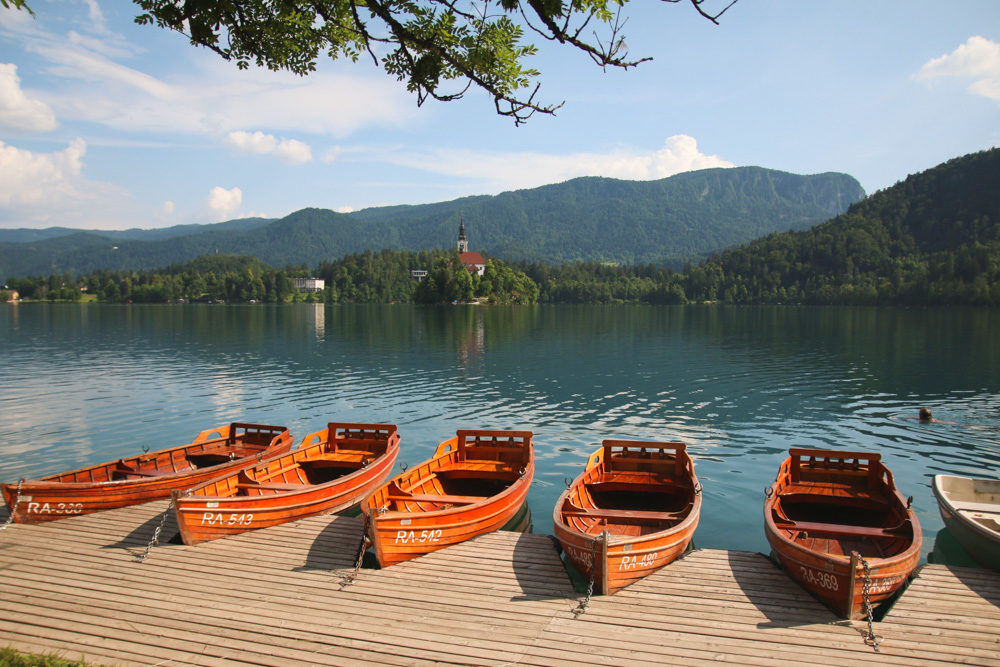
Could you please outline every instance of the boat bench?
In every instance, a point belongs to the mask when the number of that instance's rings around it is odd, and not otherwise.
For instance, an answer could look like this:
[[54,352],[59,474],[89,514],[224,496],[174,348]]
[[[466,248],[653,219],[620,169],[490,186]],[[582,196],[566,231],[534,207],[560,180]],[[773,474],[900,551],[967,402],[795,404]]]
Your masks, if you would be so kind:
[[388,501],[407,502],[427,502],[440,503],[463,504],[472,504],[484,500],[484,497],[480,496],[439,495],[437,494],[394,494],[390,493],[388,496]]
[[950,505],[954,510],[978,512],[982,512],[995,514],[1000,513],[1000,504],[996,503],[966,502],[967,501],[951,501]]
[[674,520],[683,518],[685,512],[664,512],[636,510],[602,509],[596,508],[592,509],[580,508],[572,508],[564,509],[560,512],[565,516],[606,519],[637,519],[660,520]]
[[839,536],[852,537],[895,538],[904,537],[888,529],[880,527],[856,526],[815,522],[793,521],[789,524],[783,523],[776,523],[776,527],[783,530],[791,530],[809,533],[822,533]]
[[179,471],[163,469],[139,469],[130,467],[126,464],[120,463],[111,472],[121,475],[143,477],[156,477],[175,474],[183,471]]
[[283,483],[238,483],[237,488],[257,489],[268,490],[295,490],[310,486],[309,484]]

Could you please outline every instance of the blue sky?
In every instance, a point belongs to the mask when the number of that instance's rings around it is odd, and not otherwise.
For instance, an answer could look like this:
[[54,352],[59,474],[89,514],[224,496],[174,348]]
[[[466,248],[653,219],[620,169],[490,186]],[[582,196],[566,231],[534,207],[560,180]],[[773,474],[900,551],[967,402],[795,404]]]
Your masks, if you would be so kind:
[[426,203],[543,185],[585,175],[648,180],[704,167],[754,165],[804,174],[838,171],[854,175],[869,194],[951,158],[1000,144],[1000,2],[985,1],[843,0],[835,3],[741,0],[714,26],[686,5],[635,1],[625,6],[630,54],[655,58],[627,72],[599,70],[583,53],[545,43],[530,65],[540,70],[543,102],[566,102],[554,117],[537,115],[521,128],[495,114],[487,94],[473,90],[460,102],[416,104],[416,99],[369,61],[324,63],[308,78],[262,70],[240,71],[209,51],[190,46],[183,36],[132,22],[139,9],[133,3],[90,0],[33,0],[36,17],[0,8],[0,227],[149,228],[253,216],[279,217],[308,206],[346,211],[381,205]]

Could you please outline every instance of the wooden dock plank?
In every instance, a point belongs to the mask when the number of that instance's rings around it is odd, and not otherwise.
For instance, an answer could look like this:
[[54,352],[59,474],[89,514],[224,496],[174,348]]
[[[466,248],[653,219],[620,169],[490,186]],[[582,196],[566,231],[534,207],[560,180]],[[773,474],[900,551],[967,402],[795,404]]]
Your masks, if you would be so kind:
[[321,516],[194,546],[165,543],[177,533],[173,517],[166,515],[161,540],[144,563],[136,563],[168,506],[163,501],[35,526],[12,525],[0,535],[0,642],[22,650],[84,658],[96,664],[279,665],[479,665],[510,664],[653,665],[712,662],[769,665],[780,655],[801,664],[825,665],[863,662],[891,665],[963,664],[1000,665],[1000,574],[984,570],[926,565],[875,631],[885,637],[879,654],[861,642],[862,623],[840,621],[761,554],[701,549],[611,597],[594,597],[579,619],[572,612],[582,596],[574,592],[551,537],[498,532],[383,570],[363,569],[350,587],[340,585],[355,561],[363,527],[361,517]]

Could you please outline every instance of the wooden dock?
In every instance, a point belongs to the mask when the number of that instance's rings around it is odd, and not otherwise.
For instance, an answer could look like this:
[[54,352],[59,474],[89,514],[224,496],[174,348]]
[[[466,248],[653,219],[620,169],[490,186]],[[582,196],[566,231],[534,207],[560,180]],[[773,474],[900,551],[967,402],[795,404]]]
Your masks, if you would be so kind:
[[[363,525],[358,517],[318,517],[191,547],[169,542],[154,548],[144,564],[134,560],[143,552],[167,505],[165,501],[35,526],[12,525],[0,534],[0,645],[99,664],[210,665],[343,665],[374,664],[551,665],[560,664],[627,665],[725,662],[764,666],[782,662],[823,665],[857,664],[928,665],[950,663],[1000,666],[1000,574],[991,571],[927,565],[875,631],[884,638],[879,654],[863,643],[864,623],[839,621],[761,554],[701,549],[612,597],[594,597],[583,615],[572,614],[582,596],[574,592],[550,536],[500,532],[384,570],[362,569],[352,586],[340,582],[351,572]],[[178,531],[169,517],[160,536],[167,541]]]

